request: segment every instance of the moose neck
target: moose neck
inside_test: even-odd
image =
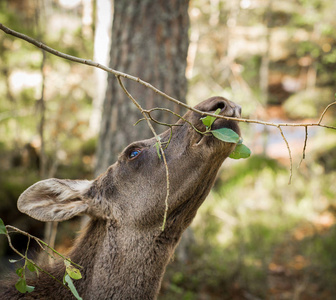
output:
[[[130,230],[119,228],[110,221],[95,220],[91,220],[86,231],[78,241],[70,256],[73,261],[83,266],[83,279],[76,281],[76,285],[80,294],[89,299],[155,299],[160,287],[160,284],[166,267],[178,241],[178,238],[172,240],[164,237],[162,235],[156,236],[154,232],[149,231],[143,234],[139,231]]]

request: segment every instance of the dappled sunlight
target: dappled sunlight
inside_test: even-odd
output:
[[[17,95],[25,89],[33,88],[34,92],[34,97],[37,99],[41,97],[41,93],[42,75],[40,72],[30,72],[18,70],[13,70],[9,78],[9,84],[11,89],[13,93]]]

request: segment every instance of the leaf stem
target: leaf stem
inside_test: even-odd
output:
[[[39,244],[42,249],[45,249],[40,245],[42,244],[46,246],[47,248],[51,250],[60,257],[64,260],[66,260],[73,264],[74,265],[80,268],[84,268],[81,266],[71,261],[72,260],[68,258],[63,255],[53,248],[48,245],[47,243],[40,239],[30,234],[15,227],[10,225],[6,225],[6,228],[9,228],[28,237],[33,239]],[[8,232],[11,233],[13,232]]]
[[[121,80],[120,76],[116,76],[120,86],[131,101],[133,102],[143,115],[146,120],[149,127],[154,135],[160,150],[165,167],[166,173],[166,188],[165,207],[163,219],[163,223],[160,230],[164,231],[166,223],[167,216],[168,210],[168,202],[170,190],[169,171],[167,162],[163,147],[159,137],[150,122],[150,118],[146,115],[146,113],[135,99],[128,91]]]
[[[33,265],[40,271],[44,273],[59,283],[63,286],[64,286],[62,282],[54,276],[40,267],[33,261],[18,251],[12,244],[11,239],[8,232],[7,236],[8,242],[9,245],[12,250],[21,257]],[[6,227],[9,227],[17,229],[17,228],[14,227],[9,225],[6,225]],[[17,230],[21,233],[23,232],[21,230]],[[69,289],[70,290],[69,288],[65,286],[65,288]],[[30,235],[26,233],[25,235]],[[33,238],[35,238],[34,236]]]

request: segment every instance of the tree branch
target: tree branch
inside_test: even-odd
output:
[[[50,273],[40,267],[33,261],[26,256],[28,255],[24,255],[15,248],[12,244],[11,239],[9,235],[12,232],[8,232],[6,235],[8,242],[9,245],[12,250],[22,258],[29,262],[30,263],[39,270],[39,271],[44,273],[57,282],[66,288],[70,290],[66,285],[65,285],[58,279]],[[30,234],[10,225],[6,225],[6,228],[10,228],[22,234],[26,235],[29,239],[32,238],[37,241],[37,240],[41,242],[41,240],[34,236],[30,235]],[[61,255],[60,255],[60,256],[64,257]]]
[[[121,87],[130,100],[131,100],[140,111],[144,117],[156,140],[162,156],[166,171],[166,180],[167,184],[166,187],[165,208],[163,219],[163,223],[161,228],[163,232],[164,231],[167,217],[168,209],[168,201],[170,189],[169,172],[169,171],[164,151],[160,139],[152,125],[150,121],[150,119],[147,115],[146,112],[128,91],[122,82],[120,78],[120,76],[116,76],[119,83]]]
[[[306,146],[307,146],[308,134],[308,128],[306,125],[305,130],[305,137],[303,149],[302,153],[302,157],[298,166],[298,168],[299,168],[302,162],[305,158]]]
[[[145,111],[126,89],[119,78],[122,77],[139,83],[152,90],[158,94],[166,98],[166,99],[192,111],[198,113],[202,116],[207,115],[218,118],[238,121],[236,122],[252,123],[276,127],[280,130],[280,132],[289,152],[290,164],[290,176],[289,183],[291,182],[292,172],[292,160],[291,151],[288,142],[285,137],[281,128],[282,127],[305,127],[306,131],[304,150],[305,151],[307,139],[307,128],[315,126],[336,130],[336,127],[321,124],[323,118],[330,107],[336,104],[336,101],[329,104],[322,113],[317,123],[275,123],[241,118],[229,117],[218,115],[213,114],[215,113],[207,113],[194,108],[166,94],[152,85],[137,77],[112,69],[90,60],[80,58],[63,53],[56,50],[28,36],[13,30],[0,23],[0,29],[7,34],[17,37],[30,43],[52,54],[71,61],[99,68],[107,72],[114,74],[117,78],[119,83],[126,94],[141,112],[146,120],[158,143],[160,150],[163,155],[163,159],[166,165],[163,149],[158,137],[148,119],[155,121],[150,115],[150,111]],[[167,180],[167,195],[169,194],[168,188],[169,184],[168,173],[168,168],[166,164]],[[164,222],[165,224],[165,219],[168,208],[167,196],[166,198],[166,208]],[[303,158],[306,155],[303,151]]]
[[[321,115],[317,124],[321,125],[320,124],[325,114],[330,107],[336,104],[336,100],[335,102],[330,103],[324,110]]]
[[[280,132],[283,139],[286,144],[288,150],[290,162],[290,175],[289,179],[288,184],[291,184],[292,174],[292,157],[291,152],[288,141],[287,140],[285,137],[280,125],[278,126],[277,126]]]
[[[219,118],[230,120],[234,120],[239,122],[252,123],[276,127],[280,126],[283,127],[287,126],[292,127],[318,126],[330,129],[336,130],[336,127],[321,124],[322,119],[325,113],[330,106],[336,104],[336,102],[330,103],[322,114],[318,123],[275,123],[249,119],[230,117],[220,115],[216,115],[212,113],[207,113],[194,108],[168,95],[155,87],[149,83],[137,77],[110,68],[88,59],[84,59],[69,55],[58,51],[28,36],[13,30],[0,23],[0,29],[7,34],[17,37],[30,43],[50,53],[65,59],[75,62],[87,65],[98,68],[115,75],[121,77],[137,82],[143,85],[152,90],[156,93],[166,98],[166,99],[187,109],[198,113],[203,116],[208,115]]]

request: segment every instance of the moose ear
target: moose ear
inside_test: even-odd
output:
[[[79,214],[86,212],[89,206],[84,200],[84,194],[88,191],[93,181],[81,180],[71,180],[47,179],[47,180],[40,181],[30,187],[22,193],[18,200],[17,206],[20,211],[40,221],[62,221],[67,220]]]

